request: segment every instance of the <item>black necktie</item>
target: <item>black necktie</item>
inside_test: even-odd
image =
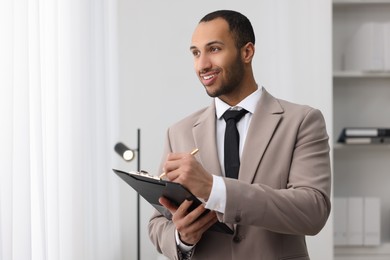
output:
[[[239,150],[239,134],[237,129],[236,124],[248,111],[242,109],[240,110],[228,110],[223,114],[223,118],[224,118],[226,122],[226,126],[224,142],[224,159],[225,173],[226,177],[234,178],[237,179],[240,165]]]

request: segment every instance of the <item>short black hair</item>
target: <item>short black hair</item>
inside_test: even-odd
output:
[[[210,13],[206,15],[201,19],[199,23],[211,21],[218,18],[222,18],[228,23],[231,34],[232,33],[236,43],[236,47],[239,49],[249,42],[255,44],[255,36],[253,28],[248,18],[242,14],[236,11],[228,10],[219,10]]]

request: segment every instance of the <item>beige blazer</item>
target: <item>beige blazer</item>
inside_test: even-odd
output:
[[[279,259],[309,259],[305,241],[305,235],[316,235],[326,223],[331,208],[330,201],[331,175],[328,139],[324,119],[320,111],[307,106],[299,105],[274,98],[264,89],[260,100],[252,117],[242,155],[238,180],[223,178],[226,184],[227,198],[225,214],[217,213],[219,221],[226,223],[234,229],[234,235],[229,235],[207,231],[195,248],[192,259],[219,259],[223,260],[262,259],[266,260]],[[213,104],[185,118],[168,129],[163,161],[169,152],[191,151],[195,146],[201,151],[195,156],[210,174],[222,175],[216,147],[216,124],[215,105]],[[149,224],[149,233],[151,240],[159,252],[171,259],[178,259],[174,233],[174,225],[156,211],[151,218]]]

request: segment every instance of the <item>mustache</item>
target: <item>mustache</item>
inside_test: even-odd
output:
[[[199,71],[199,73],[200,75],[212,72],[217,73],[221,71],[221,69],[219,68],[213,68],[209,69],[203,69]]]

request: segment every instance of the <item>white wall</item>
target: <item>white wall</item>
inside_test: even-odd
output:
[[[122,113],[121,132],[122,140],[130,146],[136,146],[136,128],[142,128],[142,154],[141,165],[143,169],[156,173],[161,157],[164,135],[168,126],[190,113],[212,102],[205,93],[194,72],[189,48],[192,32],[200,18],[207,13],[219,9],[232,9],[243,12],[252,22],[257,38],[254,62],[255,76],[259,85],[263,85],[275,96],[319,108],[324,113],[330,137],[332,136],[331,45],[331,0],[316,1],[306,0],[293,1],[285,0],[242,1],[230,0],[206,1],[202,0],[194,2],[175,0],[160,1],[156,0],[135,1],[127,0],[119,0],[118,8],[119,16],[119,58],[121,98],[120,103]],[[135,193],[123,185],[122,196],[129,199],[122,207],[126,218],[122,221],[125,249],[124,255],[129,259],[135,259]],[[333,258],[332,221],[330,220],[319,236],[308,238],[309,249],[313,260],[328,260]],[[157,259],[157,255],[147,236],[147,222],[152,210],[146,203],[142,203],[142,259]],[[136,169],[136,163],[120,166],[129,170]]]

